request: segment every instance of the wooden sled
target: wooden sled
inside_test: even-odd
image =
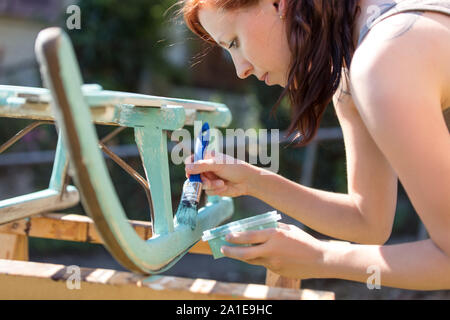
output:
[[[32,291],[27,291],[25,283],[45,287],[47,293],[38,298],[160,298],[183,299],[187,298],[290,299],[334,299],[334,293],[299,289],[300,280],[286,279],[268,271],[265,286],[257,287],[259,293],[248,294],[248,285],[224,284],[217,282],[209,291],[200,286],[196,292],[194,279],[148,276],[166,271],[188,252],[211,254],[208,245],[199,241],[204,230],[212,228],[231,218],[233,213],[233,200],[227,197],[208,196],[206,205],[199,209],[196,229],[177,224],[172,207],[167,145],[168,132],[192,125],[197,121],[207,121],[211,128],[227,127],[231,121],[231,114],[226,105],[201,101],[177,99],[103,90],[99,85],[83,85],[78,64],[69,39],[61,29],[53,28],[41,31],[36,42],[36,51],[45,88],[0,86],[0,117],[32,119],[37,121],[2,146],[1,153],[30,130],[44,123],[55,123],[59,131],[55,159],[48,189],[6,200],[0,201],[0,262],[0,298],[33,298]],[[64,290],[66,276],[64,266],[13,261],[3,259],[27,260],[27,236],[87,242],[102,243],[116,260],[133,273],[122,273],[112,270],[82,270],[87,274],[99,274],[99,277],[82,277],[82,281],[97,289],[80,292]],[[129,221],[118,198],[101,153],[102,150],[131,174],[145,188],[150,207],[151,223]],[[123,127],[133,127],[136,141],[146,176],[142,178],[104,145],[112,135],[99,141],[94,124],[117,126],[117,132]],[[75,205],[81,201],[89,217],[55,214],[51,213]],[[74,179],[75,186],[67,184],[69,174]],[[95,292],[110,292],[111,295],[96,296]],[[191,288],[175,285],[178,280]],[[111,274],[107,281],[100,275]],[[114,295],[117,285],[124,286]],[[123,292],[130,292],[130,296],[123,296]],[[19,288],[15,292],[10,284]]]

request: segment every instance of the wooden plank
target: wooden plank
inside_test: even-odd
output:
[[[47,189],[0,201],[0,224],[16,220],[25,218],[32,215],[53,210],[60,210],[72,207],[79,203],[80,197],[76,188],[72,186],[67,186],[66,191],[61,195],[58,190]]]
[[[28,261],[28,239],[26,235],[14,234],[0,233],[0,259],[8,259]]]
[[[194,279],[170,276],[143,276],[130,273],[107,269],[100,269],[80,268],[77,273],[69,266],[42,263],[0,260],[0,299],[122,299],[157,299],[162,300],[169,299],[173,300],[190,299],[240,299],[244,300],[251,299],[305,300],[312,299],[334,299],[334,293],[330,292],[310,290],[306,289],[301,290],[278,288],[255,284],[228,283],[205,279]],[[79,278],[75,279],[78,273]]]
[[[288,288],[295,289],[299,289],[301,285],[301,280],[299,279],[294,279],[281,276],[280,275],[275,273],[268,269],[267,268],[266,275],[266,279],[265,283],[267,286],[276,287]]]
[[[202,111],[214,112],[226,106],[222,104],[206,101],[165,97],[126,92],[103,90],[101,86],[97,85],[85,85],[81,87],[84,98],[90,107],[95,107],[121,105],[133,105],[141,107],[160,107],[167,104],[174,105],[179,105],[191,109]],[[24,108],[26,107],[31,109],[38,104],[49,106],[51,99],[51,95],[49,90],[45,88],[28,87],[18,86],[0,85],[0,91],[7,102],[9,98],[13,101],[21,102],[19,105]]]
[[[73,214],[47,213],[33,216],[31,218],[0,225],[0,232],[16,235],[23,235],[33,237],[93,243],[104,243],[99,235],[91,218],[85,216]],[[148,239],[152,236],[151,223],[144,221],[129,220],[132,226],[139,236],[143,239]],[[212,254],[209,246],[207,242],[200,241],[191,248],[189,252],[199,254]]]
[[[103,242],[96,229],[92,219],[86,216],[75,214],[47,213],[34,216],[30,218],[0,225],[0,234],[20,235],[41,238],[102,244]],[[268,270],[266,277],[266,284],[276,287],[277,286],[293,288],[300,288],[300,280],[284,279],[279,279],[278,275]],[[148,239],[152,236],[151,223],[146,221],[128,220],[141,239]],[[212,253],[208,243],[203,241],[198,241],[189,251],[190,253],[212,255]],[[349,243],[344,241],[338,241],[341,243]],[[332,242],[336,240],[329,240]]]
[[[46,213],[44,214],[36,215],[29,218],[1,225],[0,226],[0,233],[50,239],[103,244],[103,242],[96,229],[92,219],[87,216],[76,214]],[[152,236],[151,223],[147,221],[128,220],[141,239],[148,239]],[[190,249],[189,253],[212,255],[208,242],[199,241]],[[269,280],[270,285],[277,286],[277,281],[272,274]],[[347,243],[349,242],[339,241],[341,243]],[[286,283],[285,279],[280,281]]]
[[[206,121],[218,127],[227,127],[231,121],[231,114],[228,108],[223,104],[211,102],[144,95],[132,93],[102,90],[101,88],[90,89],[85,84],[82,88],[84,100],[90,106],[90,110],[93,121],[98,124],[113,125],[117,125],[121,122],[113,116],[127,110],[131,106],[135,106],[134,111],[138,113],[149,108],[156,109],[163,108],[167,106],[178,106],[184,109],[186,118],[185,125],[193,125],[195,119]],[[10,86],[4,86],[0,85],[0,117],[18,118],[39,120],[54,121],[54,116],[50,107],[51,96],[48,89]]]

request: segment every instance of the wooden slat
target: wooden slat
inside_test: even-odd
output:
[[[93,243],[103,243],[96,230],[95,225],[91,218],[82,215],[72,214],[47,213],[35,216],[30,218],[2,225],[0,225],[0,233],[13,236],[19,235],[24,237],[28,236],[42,238],[64,240]],[[267,269],[266,278],[266,285],[272,287],[295,289],[300,289],[301,279],[292,279],[283,277]],[[131,225],[142,239],[147,239],[151,237],[151,222],[130,220]],[[204,254],[212,255],[212,253],[207,242],[199,241],[190,249],[189,253]],[[6,256],[0,255],[0,259]]]
[[[61,195],[58,191],[51,189],[47,189],[8,199],[0,201],[0,224],[25,218],[36,214],[73,207],[80,202],[80,197],[77,189],[72,186],[68,186],[66,191]]]
[[[81,215],[71,214],[47,213],[39,215],[32,216],[29,220],[25,219],[5,224],[0,226],[0,233],[7,233],[17,235],[23,235],[33,237],[93,243],[104,243],[99,235],[91,218]],[[152,235],[150,222],[130,220],[131,225],[142,239],[149,239]],[[189,252],[199,254],[212,254],[209,246],[207,242],[200,241],[191,248]]]
[[[203,101],[155,96],[136,93],[104,90],[99,86],[95,84],[93,85],[83,85],[81,88],[83,92],[84,98],[90,107],[97,107],[119,105],[133,105],[141,107],[160,107],[164,105],[179,105],[191,109],[213,112],[224,105],[217,103]],[[37,104],[49,106],[52,99],[49,90],[45,88],[41,88],[17,86],[1,85],[0,90],[3,94],[18,101],[23,101],[21,107],[31,109]],[[16,109],[19,106],[15,105]]]
[[[169,299],[173,300],[190,299],[272,299],[287,300],[310,299],[334,299],[334,293],[304,289],[298,290],[272,287],[254,284],[228,283],[204,279],[195,279],[167,276],[142,276],[127,272],[120,272],[115,270],[103,269],[80,268],[79,289],[72,289],[68,282],[74,285],[74,273],[67,266],[52,264],[4,260],[0,260],[0,299]]]
[[[301,280],[299,279],[294,279],[281,276],[280,275],[275,273],[268,269],[267,269],[266,273],[266,277],[265,284],[272,287],[278,287],[296,289],[300,289],[301,284]]]
[[[7,259],[20,260],[27,261],[29,257],[28,254],[28,240],[27,236],[18,234],[0,233],[0,259]]]

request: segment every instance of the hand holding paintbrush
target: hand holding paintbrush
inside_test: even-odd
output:
[[[251,190],[255,188],[254,183],[258,184],[258,178],[264,170],[246,162],[216,151],[212,150],[204,153],[204,159],[193,163],[193,156],[185,158],[186,169],[186,177],[195,174],[200,174],[202,181],[202,187],[206,194],[210,196],[216,195],[226,197],[236,197],[246,195],[250,195]]]
[[[193,174],[186,180],[183,186],[183,190],[180,203],[176,213],[176,218],[178,223],[188,225],[194,230],[196,226],[196,222],[198,210],[197,208],[199,203],[202,189],[202,182],[200,174]],[[202,127],[201,133],[200,133],[195,142],[194,153],[194,162],[203,159],[204,153],[209,143],[210,132],[208,123],[205,123]]]

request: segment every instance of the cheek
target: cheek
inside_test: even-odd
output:
[[[255,25],[250,28],[246,29],[245,33],[246,43],[246,51],[250,60],[259,67],[267,68],[274,67],[280,59],[280,55],[282,52],[280,45],[280,40],[277,34],[276,30],[268,28],[264,26]]]

